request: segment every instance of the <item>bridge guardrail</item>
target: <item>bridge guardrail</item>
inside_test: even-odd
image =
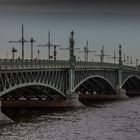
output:
[[[132,66],[134,67],[125,65],[120,66],[119,64],[108,63],[104,62],[105,63],[95,62],[89,62],[77,61],[76,64],[76,68],[94,68],[92,69],[100,68],[115,69],[121,69],[132,70],[130,71],[134,70],[132,71],[137,70],[139,71],[140,69],[140,67],[136,67]]]
[[[10,59],[0,59],[0,70],[4,70],[17,69],[32,69],[47,68],[69,68],[69,64],[68,61],[62,60],[55,60],[57,61],[49,60],[35,60],[37,59],[30,61],[32,60],[25,60],[23,61],[18,59],[14,60]]]
[[[39,69],[56,68],[70,68],[70,66],[69,61],[63,60],[55,60],[57,61],[51,60],[37,60],[35,59],[31,61],[32,60],[25,60],[23,61],[19,59],[11,60],[13,59],[0,59],[0,70],[4,70],[17,69]],[[120,67],[120,65],[111,63],[106,63],[94,62],[90,62],[76,61],[75,63],[75,67],[76,69],[81,68],[92,68],[94,69],[99,68],[116,69],[124,69],[132,71],[136,70],[140,71],[140,67],[133,67],[125,65],[124,65]]]

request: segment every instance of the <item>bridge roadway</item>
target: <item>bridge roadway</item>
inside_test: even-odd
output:
[[[84,94],[96,94],[101,95],[103,94],[108,96],[113,95],[120,95],[122,92],[129,96],[140,95],[140,68],[135,66],[135,67],[117,64],[108,63],[75,61],[72,68],[70,61],[56,60],[57,61],[51,60],[25,60],[23,61],[19,59],[14,60],[6,59],[0,59],[0,95],[1,99],[12,97],[13,98],[19,98],[24,97],[29,98],[33,97],[42,98],[46,98],[51,100],[56,99],[64,99],[67,105],[74,105],[74,106],[79,104],[77,100],[79,98],[77,93]]]

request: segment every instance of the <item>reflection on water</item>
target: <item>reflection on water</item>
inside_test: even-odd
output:
[[[17,123],[18,122],[27,122],[34,121],[40,117],[45,115],[47,116],[51,116],[55,113],[56,114],[62,114],[68,111],[75,110],[74,108],[17,108],[19,109],[15,108],[2,108],[2,112]]]
[[[7,113],[16,120],[16,123],[7,125],[0,127],[0,140],[8,140],[6,139],[13,140],[17,139],[24,140],[81,140],[133,140],[140,140],[140,98],[135,98],[127,101],[120,101],[108,103],[98,104],[88,107],[84,107],[76,109],[64,109],[58,110],[60,109],[50,110],[45,109],[31,110],[24,109],[22,110],[7,110]]]

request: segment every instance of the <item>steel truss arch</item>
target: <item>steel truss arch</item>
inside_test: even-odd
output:
[[[140,76],[136,75],[131,75],[129,76],[122,82],[121,89],[125,83],[130,79],[132,78],[136,78],[136,79],[140,80]]]
[[[26,83],[17,85],[9,88],[1,92],[0,97],[10,92],[19,88],[30,86],[42,86],[47,87],[54,90],[55,91],[63,97],[65,98],[65,94],[60,91],[57,89],[49,85],[37,82],[34,82],[30,83]]]
[[[98,75],[92,75],[94,76],[90,76],[81,81],[78,85],[77,84],[73,90],[74,93],[76,89],[85,82],[90,79],[95,78],[99,78],[104,80],[111,86],[114,91],[116,91],[114,87],[108,79],[102,76]]]

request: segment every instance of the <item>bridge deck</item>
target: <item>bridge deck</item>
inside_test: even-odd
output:
[[[51,60],[25,60],[23,61],[19,59],[14,60],[10,59],[1,59],[0,62],[0,71],[3,70],[21,69],[40,69],[44,68],[42,69],[55,68],[61,68],[65,69],[65,68],[69,69],[70,67],[69,61],[61,60],[55,60],[57,61]],[[84,68],[89,69],[123,69],[131,71],[140,71],[140,68],[135,66],[129,66],[125,65],[121,66],[117,64],[109,63],[92,62],[88,62],[76,61],[75,64],[74,63],[76,69],[86,69]]]

